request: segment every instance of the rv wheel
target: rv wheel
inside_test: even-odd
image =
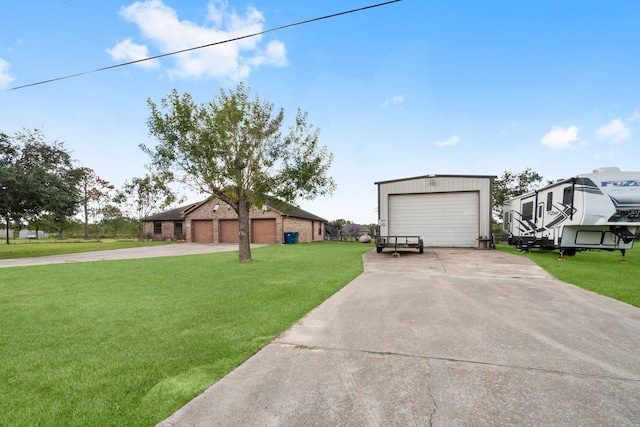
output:
[[[561,250],[562,253],[567,256],[574,256],[576,253],[576,248],[565,248]]]

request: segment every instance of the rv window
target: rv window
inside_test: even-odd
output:
[[[541,203],[538,208],[538,219],[542,218],[543,210],[543,206]]]
[[[533,217],[533,202],[527,202],[522,205],[522,216],[523,220],[531,220]]]
[[[563,204],[566,205],[571,205],[573,200],[573,190],[571,186],[564,188],[563,199]]]
[[[552,210],[553,198],[553,193],[551,192],[550,191],[547,195],[547,202],[546,209],[547,211],[551,211]]]

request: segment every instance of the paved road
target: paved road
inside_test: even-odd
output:
[[[152,246],[89,252],[80,253],[16,259],[0,260],[0,268],[5,267],[25,266],[68,263],[87,262],[110,260],[132,259],[143,258],[188,255],[227,251],[238,251],[238,243],[218,244],[176,243],[171,244]],[[263,246],[259,244],[252,244],[251,248]]]
[[[423,255],[405,253],[399,258],[373,252],[365,254],[365,272],[230,374],[159,425],[164,426],[508,426],[636,426],[640,424],[640,309],[558,282],[526,259],[496,251],[426,249]]]

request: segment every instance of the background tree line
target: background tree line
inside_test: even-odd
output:
[[[39,129],[24,129],[11,135],[0,131],[0,214],[4,223],[6,243],[10,242],[10,230],[20,230],[26,228],[35,231],[42,231],[62,237],[64,232],[75,237],[99,238],[107,233],[114,236],[139,236],[141,232],[141,219],[149,213],[149,207],[163,208],[176,201],[176,197],[164,183],[150,174],[141,178],[134,178],[120,189],[100,177],[90,168],[77,165],[70,152],[61,141],[49,142]]]

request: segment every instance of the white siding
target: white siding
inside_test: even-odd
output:
[[[479,211],[478,207],[479,201],[478,192],[455,192],[453,193],[433,193],[394,195],[389,196],[389,235],[417,235],[422,238],[426,246],[447,247],[476,247],[478,243]]]
[[[446,246],[479,247],[479,238],[491,236],[492,208],[492,184],[495,176],[435,175],[423,176],[376,183],[378,187],[378,214],[380,229],[380,235],[392,235],[391,231],[398,235],[397,230],[407,231],[393,226],[396,215],[400,215],[400,220],[430,235],[431,242],[428,237],[424,239],[425,246],[437,246],[447,242]],[[397,196],[416,196],[418,201],[424,195],[431,195],[444,196],[439,199],[432,199],[434,205],[443,204],[431,212],[421,215],[427,218],[429,223],[438,223],[437,228],[441,230],[453,230],[449,233],[464,233],[465,237],[459,236],[442,237],[430,229],[431,225],[425,225],[423,229],[415,223],[416,219],[410,219],[412,208],[407,207],[408,211],[404,214],[395,208],[391,212],[391,200]],[[475,208],[469,205],[471,194],[475,195]],[[448,198],[447,195],[457,195],[461,197]],[[451,215],[441,215],[440,212],[449,212]],[[410,233],[415,234],[416,230]],[[450,223],[455,222],[455,226]]]

